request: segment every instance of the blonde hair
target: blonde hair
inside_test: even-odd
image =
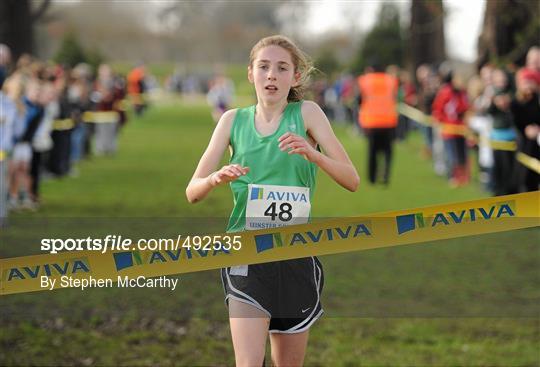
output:
[[[14,103],[16,107],[19,114],[24,116],[26,109],[22,99],[28,81],[28,77],[21,72],[17,71],[6,79],[2,89],[5,93]]]
[[[300,74],[300,77],[296,86],[291,87],[287,99],[288,102],[296,102],[302,100],[310,75],[315,69],[309,57],[301,50],[287,37],[280,35],[276,35],[263,38],[254,45],[250,53],[249,65],[251,68],[258,52],[262,49],[269,46],[278,46],[288,51],[291,56],[294,67],[294,72]]]

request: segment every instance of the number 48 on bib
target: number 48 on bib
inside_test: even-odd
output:
[[[309,219],[311,206],[310,201],[310,189],[306,187],[290,186],[268,185],[248,184],[248,197],[246,211],[246,230],[254,230],[266,228],[270,228],[307,223]]]

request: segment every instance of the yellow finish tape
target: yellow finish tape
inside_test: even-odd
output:
[[[7,155],[6,151],[2,150],[0,150],[0,161],[2,161],[6,159],[7,157]]]
[[[91,278],[104,279],[109,278],[115,280],[119,276],[137,277],[141,275],[150,277],[213,269],[234,265],[259,263],[303,257],[394,246],[540,226],[540,194],[536,192],[526,193],[453,204],[378,214],[367,217],[353,217],[269,230],[251,231],[239,233],[243,245],[240,250],[198,251],[183,248],[160,251],[116,251],[103,254],[95,251],[83,251],[29,256],[5,259],[0,259],[0,295],[42,290],[39,277],[46,276],[55,279],[68,275],[78,279]],[[531,169],[540,172],[540,161],[519,152],[516,159]],[[5,158],[5,152],[0,151],[0,160]],[[62,122],[67,126],[67,120]]]
[[[476,143],[480,141],[485,144],[488,144],[493,150],[516,151],[517,149],[517,144],[513,141],[509,141],[489,140],[484,138],[480,138],[476,133],[464,125],[458,125],[446,124],[436,120],[430,116],[428,116],[419,110],[402,103],[398,107],[398,111],[402,114],[426,126],[439,126],[445,134],[446,133],[466,136],[469,139]],[[540,173],[539,164],[537,159],[520,152],[517,155],[517,160],[530,169]]]
[[[116,111],[88,111],[84,112],[82,117],[84,122],[91,123],[117,123],[120,119],[119,113]]]
[[[533,157],[531,157],[523,153],[519,152],[518,152],[516,156],[516,159],[525,166],[530,169],[540,174],[540,160],[537,159]]]
[[[125,99],[120,100],[115,103],[115,109],[122,111],[127,111],[129,108],[129,101],[127,98],[123,98]]]
[[[467,134],[467,138],[471,140],[473,143],[478,144],[480,143],[489,145],[493,150],[515,151],[517,150],[517,146],[516,142],[512,141],[491,140],[484,137],[480,137],[476,135],[470,130]]]
[[[65,119],[58,119],[53,121],[53,130],[61,131],[64,130],[69,130],[73,128],[74,127],[74,123],[73,119],[69,118]]]
[[[493,150],[515,151],[517,150],[517,146],[516,142],[512,141],[507,141],[489,140],[488,143]]]
[[[387,247],[491,233],[540,226],[540,191],[526,193],[420,208],[375,214],[368,216],[342,218],[300,225],[228,234],[241,236],[241,249],[228,251],[218,250],[198,251],[181,247],[175,250],[149,251],[136,250],[107,252],[89,251],[77,251],[0,259],[0,295],[45,290],[40,283],[42,275],[56,280],[65,276],[79,279],[110,279],[115,283],[119,278],[153,277],[213,269],[243,264],[250,264]]]
[[[425,114],[421,111],[408,105],[403,103],[399,103],[397,110],[401,114],[408,117],[413,120],[425,126],[433,126],[436,122],[432,117]]]
[[[402,103],[398,107],[398,111],[402,114],[426,126],[436,126],[440,127],[443,133],[463,135],[477,143],[479,139],[478,136],[475,132],[471,130],[465,125],[457,125],[444,123],[437,120],[430,116],[425,115],[424,113],[417,109]],[[487,142],[493,150],[497,150],[516,151],[516,143],[514,142],[490,140]],[[481,142],[486,142],[483,138]]]

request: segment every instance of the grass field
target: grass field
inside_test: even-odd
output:
[[[540,232],[536,229],[322,257],[326,282],[322,299],[326,314],[312,329],[306,362],[309,366],[535,366],[540,364],[540,317],[538,309],[540,297]],[[217,270],[179,276],[179,288],[173,293],[166,289],[113,289],[64,290],[1,297],[0,365],[233,365],[234,361],[220,279]],[[80,176],[44,182],[42,194],[44,203],[39,213],[20,213],[12,217],[12,226],[0,234],[0,257],[8,257],[39,253],[38,240],[46,235],[71,236],[121,232],[133,235],[164,236],[184,231],[223,230],[232,202],[228,187],[219,188],[202,204],[188,205],[183,192],[213,129],[209,109],[203,105],[168,104],[154,107],[141,119],[131,121],[121,135],[119,152],[115,157],[90,159],[79,164]],[[363,182],[358,192],[353,194],[341,189],[320,172],[313,210],[314,217],[332,217],[365,214],[485,197],[475,185],[451,190],[445,180],[434,174],[429,162],[420,159],[421,137],[413,134],[408,141],[397,145],[390,188],[372,187]],[[363,140],[339,125],[336,131],[362,176],[365,176],[365,146]]]

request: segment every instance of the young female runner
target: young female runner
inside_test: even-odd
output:
[[[347,190],[355,191],[359,184],[359,176],[347,154],[333,132],[328,119],[316,103],[302,100],[303,92],[308,75],[313,69],[304,53],[290,40],[283,36],[271,36],[260,40],[251,51],[247,77],[256,89],[257,105],[227,111],[221,118],[186,190],[188,201],[194,203],[203,199],[217,186],[230,184],[234,198],[234,206],[226,231],[231,232],[306,223],[309,219],[317,168],[321,169]],[[232,338],[237,366],[261,366],[264,362],[266,339],[270,332],[272,363],[277,366],[295,366],[303,364],[308,337],[309,328],[323,313],[320,297],[324,281],[320,262],[314,257],[224,268],[221,272],[229,313]],[[219,163],[228,146],[232,149],[230,163],[218,169]]]

